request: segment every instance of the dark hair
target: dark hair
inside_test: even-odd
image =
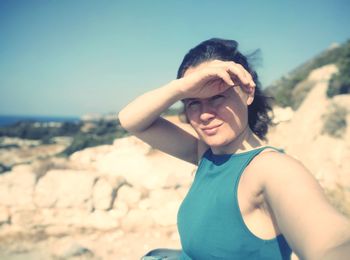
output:
[[[253,103],[248,106],[248,124],[252,131],[261,139],[266,139],[265,136],[268,130],[268,127],[271,123],[271,119],[268,114],[271,108],[268,102],[269,97],[263,95],[257,73],[252,68],[248,62],[247,57],[238,51],[238,43],[233,40],[228,40],[216,38],[212,38],[201,43],[189,51],[185,56],[177,72],[177,79],[181,78],[189,67],[194,67],[206,61],[211,60],[233,61],[233,62],[241,64],[251,75],[256,85]]]

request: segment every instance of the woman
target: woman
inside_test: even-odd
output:
[[[260,93],[258,78],[248,63],[247,58],[239,52],[235,41],[220,39],[210,39],[199,44],[186,55],[179,69],[177,79],[170,82],[137,98],[123,109],[119,114],[121,125],[134,135],[158,149],[183,160],[199,166],[193,183],[179,210],[178,217],[178,226],[182,247],[180,259],[290,259],[291,249],[302,259],[350,259],[350,227],[347,219],[330,206],[317,182],[302,164],[276,148],[268,146],[264,141],[269,121],[267,114],[269,107],[264,96]],[[180,99],[184,104],[186,117],[192,129],[180,127],[164,119],[159,115]]]

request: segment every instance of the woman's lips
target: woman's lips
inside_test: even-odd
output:
[[[214,135],[216,134],[218,130],[221,125],[222,124],[211,127],[208,127],[202,128],[202,131],[207,135]]]

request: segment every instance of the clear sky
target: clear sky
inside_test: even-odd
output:
[[[175,78],[177,69],[185,53],[191,48],[202,41],[212,37],[220,37],[238,40],[242,53],[249,53],[257,49],[261,49],[261,62],[257,69],[263,85],[267,85],[302,63],[330,46],[334,42],[342,43],[350,38],[350,0],[312,0],[308,1],[294,0],[227,0],[179,0],[175,1],[165,0],[120,0],[110,1],[46,0],[36,1],[0,0],[0,115],[31,115],[78,116],[88,113],[105,113],[116,112],[139,94],[162,85]]]

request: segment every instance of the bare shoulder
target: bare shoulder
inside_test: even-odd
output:
[[[285,153],[279,151],[277,151],[281,149],[267,147],[256,156],[256,161],[262,163],[266,161],[267,160],[271,161],[272,160],[277,160],[283,158],[287,159],[296,160],[291,156]]]
[[[283,177],[288,178],[293,177],[289,175],[293,175],[295,177],[305,175],[311,177],[313,177],[306,167],[300,161],[293,157],[287,154],[278,151],[272,148],[267,148],[260,153],[254,160],[254,164],[253,165],[254,169],[260,173],[259,176],[264,180],[270,180],[271,177],[276,178],[281,178]]]
[[[277,152],[267,151],[256,156],[253,166],[255,171],[259,177],[259,181],[263,190],[264,200],[270,207],[280,230],[286,238],[293,251],[303,259],[321,259],[317,257],[328,247],[336,244],[344,238],[344,229],[349,224],[348,220],[330,205],[321,187],[316,179],[308,169],[298,160],[289,155]]]

